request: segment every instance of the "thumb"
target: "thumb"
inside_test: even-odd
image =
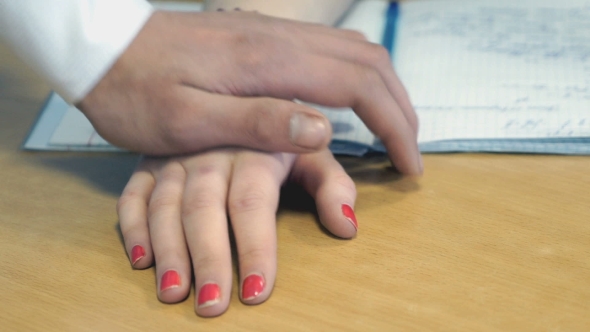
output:
[[[319,152],[299,156],[293,167],[291,175],[291,179],[302,186],[315,200],[320,220],[323,226],[336,236],[343,238],[351,238],[355,236],[358,228],[358,224],[353,210],[356,197],[356,189],[353,181],[337,161],[329,150],[326,149]]]
[[[240,97],[210,93],[191,89],[186,109],[176,110],[187,114],[180,114],[176,118],[181,119],[182,123],[174,125],[174,129],[171,134],[175,136],[169,141],[179,145],[176,150],[180,152],[192,152],[222,146],[239,146],[263,151],[276,152],[307,153],[325,148],[330,142],[332,131],[330,123],[324,115],[313,108],[290,101],[265,97]]]

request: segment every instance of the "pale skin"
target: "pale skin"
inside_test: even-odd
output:
[[[357,32],[334,29],[323,25],[286,20],[246,11],[186,13],[155,12],[135,39],[106,75],[78,105],[102,137],[116,145],[150,155],[165,155],[196,152],[216,147],[240,146],[264,151],[306,153],[324,149],[330,141],[331,127],[326,118],[314,109],[292,101],[296,99],[326,106],[351,107],[384,144],[395,167],[403,174],[417,175],[422,173],[422,164],[417,142],[418,121],[407,94],[392,66],[388,52],[383,47],[368,42]]]
[[[356,234],[357,228],[351,218],[342,212],[348,206],[353,208],[356,196],[354,183],[328,150],[309,154],[266,153],[244,150],[215,150],[195,155],[162,160],[150,158],[142,161],[127,185],[119,201],[118,212],[126,249],[134,268],[144,269],[156,262],[157,294],[161,302],[172,303],[184,300],[191,289],[191,275],[195,275],[195,311],[202,316],[215,316],[223,313],[229,305],[232,281],[232,265],[228,227],[232,227],[238,253],[240,284],[240,299],[247,304],[258,304],[270,297],[276,274],[276,213],[281,185],[287,180],[303,186],[315,200],[321,222],[328,231],[342,238],[353,238]],[[256,295],[244,288],[244,279],[252,275],[260,276],[263,284]],[[208,301],[198,301],[205,284],[215,284],[219,294]],[[145,255],[139,258],[132,252],[137,245],[144,247]],[[178,282],[167,282],[163,279],[166,272],[174,275]]]
[[[271,294],[276,275],[276,213],[281,185],[288,181],[301,185],[315,199],[321,223],[329,231],[340,238],[354,238],[358,228],[353,210],[356,194],[354,183],[326,147],[317,152],[300,154],[286,153],[272,153],[234,148],[222,148],[191,155],[167,158],[148,157],[142,160],[126,186],[117,207],[126,248],[133,267],[140,270],[156,264],[157,294],[161,302],[172,303],[184,300],[189,294],[191,286],[195,287],[195,310],[198,315],[208,317],[220,315],[228,309],[232,282],[232,266],[229,231],[231,226],[237,244],[240,284],[240,298],[244,304],[258,304],[264,302]],[[265,7],[263,1],[208,1],[207,10],[228,9],[256,10],[272,15],[293,18],[304,15],[307,2],[273,1],[273,7]],[[281,110],[288,112],[295,104],[282,99],[256,98],[249,99],[209,95],[213,107],[235,107],[237,113],[240,105],[254,109],[264,104],[285,105]],[[403,88],[395,93],[400,100],[395,99],[393,91],[388,92],[395,105],[404,105],[405,111],[398,107],[397,117],[403,118],[415,140],[417,122]],[[326,6],[333,6],[326,16],[313,19],[317,22],[329,24],[338,19],[334,13],[343,13],[353,1],[326,1]],[[318,26],[305,26],[317,33],[324,33],[352,40],[362,40],[356,35],[342,37],[339,31],[325,30]],[[379,80],[384,89],[395,89],[400,83],[392,76],[385,76]],[[244,13],[218,13],[217,19],[240,17]],[[409,163],[397,163],[409,174],[418,174]],[[287,98],[300,97],[279,90],[276,97]],[[316,112],[302,107],[294,112],[308,112],[314,116]],[[333,105],[342,105],[334,94]],[[276,21],[280,30],[286,22]],[[190,285],[193,274],[196,282]],[[370,100],[358,100],[361,104]],[[252,18],[245,16],[246,23]]]

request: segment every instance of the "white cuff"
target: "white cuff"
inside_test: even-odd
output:
[[[152,6],[146,0],[0,0],[0,35],[18,55],[49,83],[51,87],[67,101],[73,103],[82,100],[106,73],[135,37],[153,12]]]

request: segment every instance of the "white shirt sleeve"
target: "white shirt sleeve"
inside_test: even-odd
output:
[[[71,104],[82,100],[106,73],[135,37],[153,12],[152,6],[146,0],[0,0],[0,36],[19,56],[48,82],[52,88]]]

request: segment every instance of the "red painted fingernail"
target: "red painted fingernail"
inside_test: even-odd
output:
[[[263,291],[265,286],[265,279],[261,276],[256,274],[252,274],[245,278],[242,285],[242,300],[248,300],[253,299],[260,295]]]
[[[163,274],[161,278],[160,289],[161,292],[169,289],[179,287],[181,283],[181,279],[179,275],[176,271],[172,270],[168,270]]]
[[[220,289],[218,285],[214,283],[207,283],[202,286],[199,292],[198,299],[198,306],[201,308],[208,307],[216,304],[220,302],[221,294]]]
[[[132,248],[131,253],[131,261],[132,265],[134,265],[141,259],[145,256],[145,250],[142,246],[138,245],[136,245]]]
[[[345,217],[352,223],[356,230],[357,228],[358,230],[358,223],[352,207],[346,204],[343,204],[342,207],[342,212]]]

